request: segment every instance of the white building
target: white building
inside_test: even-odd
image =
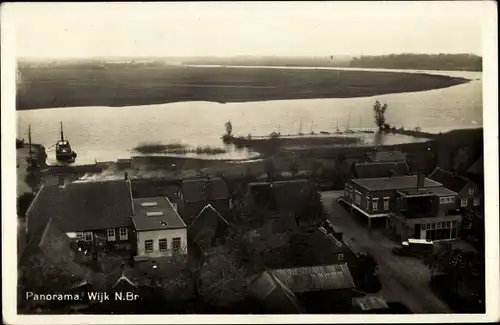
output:
[[[176,255],[176,254],[183,255],[187,254],[187,226],[179,215],[175,206],[165,197],[148,198],[134,199],[134,213],[133,222],[135,227],[137,239],[137,254],[136,258],[152,258]]]

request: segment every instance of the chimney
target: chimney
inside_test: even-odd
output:
[[[420,171],[417,175],[417,189],[421,189],[425,187],[425,175],[421,172]]]
[[[128,180],[128,172],[124,172],[124,180]]]

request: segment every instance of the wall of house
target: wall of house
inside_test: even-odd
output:
[[[391,218],[390,223],[391,227],[396,234],[400,235],[402,241],[412,238],[421,239],[427,239],[427,231],[434,231],[440,229],[450,229],[451,234],[449,239],[457,238],[459,235],[461,225],[462,215],[443,216],[428,218],[420,218],[408,219],[401,215],[396,215]],[[419,225],[420,230],[416,232],[416,226]]]
[[[371,192],[362,187],[354,183],[350,182],[346,184],[352,186],[351,199],[355,203],[355,191],[360,192],[361,198],[360,204],[357,205],[366,212],[374,214],[395,211],[398,209],[398,204],[396,199],[397,193],[393,190],[377,191]],[[388,209],[385,209],[384,202],[384,198],[389,198],[389,205]],[[378,198],[378,205],[376,199],[375,202],[376,209],[374,209],[374,198]]]
[[[114,238],[109,236],[108,235],[108,229],[95,230],[76,232],[67,232],[66,234],[70,239],[77,240],[86,240],[86,234],[91,232],[92,236],[92,241],[96,240],[96,238],[100,238],[104,239],[107,243],[112,244],[122,245],[133,244],[135,241],[135,231],[133,227],[122,227],[118,228],[109,228],[114,230],[114,234],[115,234]],[[120,229],[127,229],[127,236],[120,236]]]
[[[137,256],[144,257],[153,257],[172,256],[172,239],[177,237],[181,239],[181,250],[183,254],[187,254],[187,231],[186,227],[181,229],[168,229],[149,231],[137,231]],[[145,244],[146,240],[153,240],[153,252],[145,252]],[[160,251],[159,242],[160,239],[167,239],[167,251]]]
[[[469,182],[458,194],[458,206],[461,207],[468,209],[474,209],[472,208],[480,209],[482,205],[482,199],[479,190],[478,186],[472,182]],[[466,206],[461,206],[461,200],[463,199],[467,199]],[[478,198],[478,205],[474,205],[474,198]]]

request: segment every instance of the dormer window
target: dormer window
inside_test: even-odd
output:
[[[153,211],[151,212],[146,212],[146,216],[150,217],[163,216],[163,212],[159,211]]]
[[[158,202],[143,202],[142,204],[141,202],[141,207],[153,207],[158,206]]]
[[[473,195],[474,193],[474,188],[471,187],[471,189],[470,187],[468,191],[469,195]]]

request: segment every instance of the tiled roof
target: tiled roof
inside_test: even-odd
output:
[[[406,160],[406,158],[405,154],[400,151],[379,151],[375,152],[369,153],[367,155],[369,159],[373,162],[385,162],[398,161],[402,161]]]
[[[406,161],[398,161],[396,162],[374,162],[356,163],[354,166],[356,178],[374,178],[395,176],[399,176],[410,175],[409,169]]]
[[[28,229],[30,234],[47,223],[48,218],[52,218],[63,232],[94,230],[132,226],[132,201],[129,181],[118,180],[120,181],[87,182],[67,184],[63,187],[57,186],[43,186],[35,198],[27,213]]]
[[[435,181],[441,183],[445,187],[455,192],[459,193],[469,182],[467,179],[454,174],[437,167],[429,176],[429,178]]]
[[[417,178],[416,174],[411,176],[398,176],[394,177],[374,178],[357,179],[353,179],[352,182],[372,191],[381,190],[400,190],[413,188],[417,188]],[[424,187],[440,187],[442,184],[435,181],[425,177]]]
[[[281,281],[274,275],[267,271],[265,271],[257,275],[252,276],[248,278],[248,286],[249,292],[255,296],[258,299],[266,304],[268,309],[275,309],[272,311],[283,313],[287,312],[290,313],[301,313],[303,309],[294,293]]]
[[[168,198],[164,197],[158,197],[154,198],[149,198],[133,199],[134,213],[133,222],[137,231],[172,229],[186,228],[186,225],[172,205]]]
[[[293,292],[299,293],[315,291],[321,291],[345,289],[350,289],[355,287],[352,277],[347,264],[335,264],[333,265],[308,267],[272,270],[270,273],[277,277],[279,280]]]
[[[219,178],[206,178],[202,179],[185,180],[182,182],[181,189],[185,202],[196,202],[211,201],[218,200],[229,199],[229,193],[228,188],[226,183],[223,179]]]

